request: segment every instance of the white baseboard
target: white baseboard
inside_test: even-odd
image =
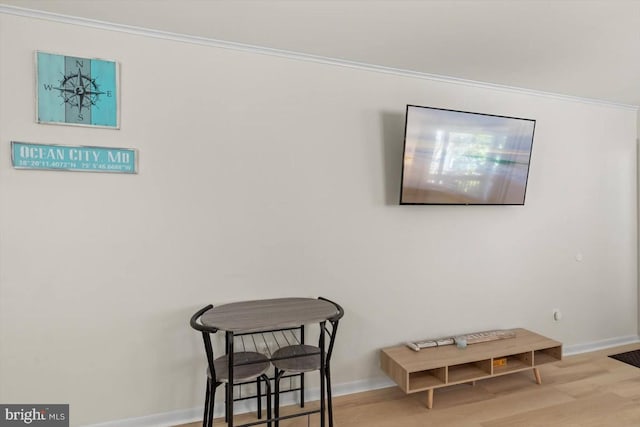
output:
[[[174,411],[133,418],[124,419],[95,424],[88,425],[84,427],[168,427],[202,420],[203,408],[192,408],[190,409],[178,410]]]
[[[171,427],[177,425],[202,421],[203,408],[199,407],[149,415],[141,417],[118,420],[84,426],[86,427]],[[376,377],[378,378],[367,379],[332,385],[333,396],[345,395],[374,390],[393,386],[396,384],[392,380],[386,377]],[[567,346],[563,347],[563,356],[569,356],[629,344],[640,343],[640,336],[630,335],[631,336],[618,337],[595,342]],[[234,413],[245,413],[255,411],[256,407],[255,400],[251,399],[235,403]],[[297,404],[299,397],[298,393],[287,393],[281,397],[281,405],[287,405]],[[305,401],[311,401],[318,400],[320,395],[319,388],[307,389],[305,396]],[[222,403],[217,403],[214,413],[215,417],[223,417],[224,409]]]
[[[139,417],[112,421],[96,424],[87,425],[84,427],[167,427],[196,422],[201,422],[203,415],[203,407],[198,407]],[[354,381],[349,383],[337,384],[332,386],[333,396],[339,396],[394,386],[395,384],[392,380],[386,377]],[[256,411],[257,407],[254,398],[235,403],[234,412],[238,414]],[[281,405],[291,405],[299,403],[299,392],[294,392],[281,395]],[[305,401],[309,402],[319,400],[320,392],[319,387],[307,389],[305,393]],[[222,417],[224,413],[224,406],[221,401],[215,404],[214,417]]]
[[[589,343],[566,346],[563,347],[563,355],[568,356],[595,351],[628,344],[640,343],[640,336],[636,335],[628,335],[630,336],[618,337]]]

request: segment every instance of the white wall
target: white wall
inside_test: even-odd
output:
[[[494,328],[525,327],[575,346],[637,335],[636,111],[619,107],[419,78],[179,42],[0,13],[0,402],[70,402],[73,426],[198,407],[203,402],[204,359],[199,336],[187,326],[189,315],[204,304],[256,298],[322,295],[340,302],[346,310],[332,364],[336,386],[383,377],[377,365],[377,349],[407,340]],[[398,206],[405,104],[409,103],[537,119],[527,200],[525,207]],[[35,124],[34,115],[34,50],[118,60],[121,64],[122,125],[120,131]],[[15,170],[10,166],[9,141],[139,148],[141,172],[136,176]],[[552,308],[561,308],[564,320],[551,322]]]

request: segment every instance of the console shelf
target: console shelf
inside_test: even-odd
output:
[[[380,361],[382,370],[393,379],[406,394],[427,391],[427,407],[431,408],[433,404],[433,390],[440,387],[469,382],[511,373],[533,370],[536,382],[541,384],[541,378],[537,367],[543,364],[555,362],[562,359],[562,344],[558,342],[524,329],[515,329],[516,336],[512,338],[469,345],[466,349],[459,349],[454,345],[426,348],[416,352],[405,346],[388,347],[380,351]]]

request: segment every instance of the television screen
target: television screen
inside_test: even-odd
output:
[[[535,124],[535,120],[418,106],[408,104],[406,113],[405,134],[400,204],[492,205],[524,205]]]

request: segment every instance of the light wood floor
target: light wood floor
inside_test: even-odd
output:
[[[475,386],[464,384],[435,390],[433,410],[425,407],[426,392],[406,395],[396,387],[338,397],[334,397],[334,413],[335,427],[419,427],[423,426],[446,427],[560,427],[636,427],[640,426],[640,369],[607,357],[609,355],[640,348],[640,343],[565,358],[560,362],[541,366],[542,385],[535,384],[532,372],[518,373],[476,382]],[[280,422],[281,427],[319,426],[319,416],[313,415],[309,420],[305,417]],[[236,424],[255,419],[248,414],[236,417]],[[222,420],[215,420],[214,426],[227,426]],[[197,427],[199,422],[175,427]],[[295,411],[296,407],[289,407],[285,413]],[[310,402],[308,408],[315,407]]]

